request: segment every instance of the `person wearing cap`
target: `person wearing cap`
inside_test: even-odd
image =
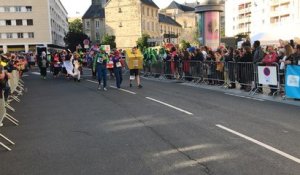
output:
[[[97,72],[97,75],[99,84],[98,86],[98,90],[103,89],[101,90],[107,91],[107,70],[106,65],[109,59],[108,58],[107,54],[105,52],[104,48],[102,48],[101,47],[100,52],[96,51],[94,61],[94,65],[93,63],[94,70],[98,71]],[[103,78],[103,85],[101,89],[101,84]]]
[[[122,68],[121,59],[122,59],[120,55],[119,51],[115,51],[114,54],[114,56],[112,58],[113,64],[114,62],[114,67],[113,69],[116,80],[116,85],[118,89],[122,88],[120,87],[122,83],[123,79],[122,74]]]

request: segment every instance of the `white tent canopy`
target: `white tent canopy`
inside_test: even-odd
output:
[[[251,42],[254,43],[254,41],[258,40],[260,41],[262,45],[280,45],[279,39],[280,40],[288,41],[292,39],[297,40],[299,40],[296,38],[300,38],[300,31],[298,27],[290,25],[292,26],[280,26],[270,30],[259,33],[257,33],[251,36]]]

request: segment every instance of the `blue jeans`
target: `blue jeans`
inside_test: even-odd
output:
[[[114,72],[116,80],[116,84],[117,88],[120,88],[121,84],[123,80],[122,75],[122,68],[114,68]]]
[[[103,78],[103,87],[105,88],[107,85],[107,69],[105,65],[98,63],[97,62],[97,67],[96,67],[98,79],[99,85],[101,85],[101,82]]]

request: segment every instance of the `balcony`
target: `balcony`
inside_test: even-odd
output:
[[[251,22],[251,18],[249,17],[245,17],[247,18],[240,18],[238,21],[238,23],[250,23]]]
[[[291,12],[289,8],[277,8],[279,9],[270,11],[270,16],[273,17],[279,16],[290,15]]]
[[[292,1],[290,0],[271,0],[270,5],[273,6],[282,4],[289,3]]]
[[[244,14],[251,13],[251,7],[247,8],[241,9],[237,12],[240,14]]]

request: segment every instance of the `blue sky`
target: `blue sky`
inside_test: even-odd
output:
[[[69,15],[69,17],[73,17],[82,16],[91,4],[91,0],[61,0],[61,1],[67,10]],[[161,8],[165,7],[168,5],[173,1],[171,0],[152,0]],[[186,2],[195,2],[195,0],[176,0],[176,1],[181,3]],[[82,2],[84,1],[85,3]]]

